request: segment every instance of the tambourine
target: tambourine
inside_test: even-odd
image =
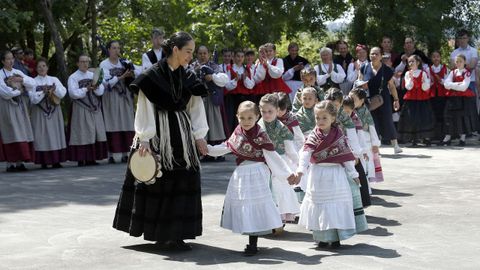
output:
[[[132,174],[138,182],[149,184],[155,183],[156,178],[162,177],[161,166],[159,162],[156,157],[149,152],[146,152],[145,156],[141,157],[138,149],[133,152],[134,153],[130,156],[129,163],[129,167]]]
[[[94,74],[92,81],[92,86],[97,87],[101,84],[102,84],[104,75],[103,68],[96,68]]]

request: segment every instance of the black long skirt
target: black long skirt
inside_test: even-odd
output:
[[[462,134],[469,134],[475,131],[479,131],[479,121],[477,113],[475,97],[449,97],[446,99],[445,112],[444,116],[445,122],[446,134],[452,135],[453,138]]]
[[[409,141],[428,138],[433,138],[435,131],[435,118],[430,101],[428,100],[405,100],[400,114],[400,119],[398,124],[398,128],[399,138],[404,141]]]
[[[180,169],[164,172],[161,178],[157,179],[156,183],[149,185],[141,183],[136,183],[134,178],[128,168],[120,196],[113,223],[114,228],[128,233],[132,236],[138,237],[143,234],[145,240],[156,241],[174,241],[186,239],[193,239],[202,234],[202,213],[201,196],[200,175],[200,171]]]
[[[435,130],[434,128],[435,133],[434,137],[431,139],[435,139],[442,140],[445,134],[445,123],[444,119],[445,109],[446,98],[444,97],[434,97],[431,99],[431,103],[435,118]]]
[[[371,198],[369,192],[369,183],[367,179],[365,171],[360,161],[359,163],[355,165],[355,168],[359,175],[360,185],[360,190],[362,202],[363,207],[367,207],[371,205]]]

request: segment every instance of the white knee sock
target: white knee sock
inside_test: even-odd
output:
[[[451,140],[451,135],[447,135],[449,134],[445,135],[444,140],[443,138],[443,142],[447,142],[447,141]]]

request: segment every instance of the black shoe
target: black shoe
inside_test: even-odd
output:
[[[22,164],[18,166],[16,166],[16,170],[20,172],[28,171],[28,169],[24,166],[26,165]]]
[[[78,163],[78,167],[81,167],[86,166],[86,162],[84,161],[78,161],[77,165]]]
[[[213,162],[215,161],[215,157],[209,156],[204,156],[201,161],[204,162]]]
[[[244,250],[244,256],[253,256],[257,254],[258,252],[258,248],[256,246],[246,245],[246,248]]]
[[[100,164],[95,161],[86,161],[85,165],[86,163],[86,166],[98,165]]]
[[[340,248],[341,246],[340,241],[336,241],[331,243],[331,247],[334,249]]]
[[[108,163],[111,164],[115,164],[116,163],[113,157],[109,157],[108,159]]]
[[[323,248],[328,246],[328,243],[326,242],[322,242],[320,241],[317,245],[318,248]]]
[[[218,162],[224,162],[225,161],[225,157],[224,156],[220,156],[216,158],[215,161]]]
[[[46,169],[49,167],[45,164],[42,164],[41,167],[41,169]]]
[[[60,163],[56,163],[52,165],[52,168],[63,168],[63,167]]]
[[[440,145],[445,146],[450,146],[451,144],[451,139],[447,141],[442,141],[440,144]]]
[[[431,140],[429,139],[424,139],[424,141],[423,141],[426,147],[427,145],[427,147],[431,146]]]
[[[188,244],[183,241],[184,240],[180,240],[175,242],[176,245],[176,249],[182,251],[188,251],[192,250],[192,247]]]
[[[458,144],[458,146],[465,146],[466,144],[467,143],[463,140],[460,140]]]
[[[14,165],[10,165],[12,166],[7,167],[6,172],[17,172],[17,170],[15,166]]]
[[[121,158],[121,162],[123,163],[127,163],[128,159],[128,156],[124,156]]]

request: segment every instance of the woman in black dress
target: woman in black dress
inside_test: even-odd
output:
[[[370,51],[370,60],[372,61],[361,66],[359,77],[355,85],[368,90],[369,98],[379,94],[382,96],[384,102],[381,106],[371,112],[375,125],[375,127],[381,136],[381,140],[391,141],[394,148],[394,153],[397,154],[402,152],[402,150],[399,146],[397,140],[397,135],[392,116],[392,105],[391,96],[393,96],[393,107],[396,111],[400,109],[399,101],[397,91],[393,79],[393,70],[384,64],[382,62],[382,58],[381,49],[378,47],[373,47]]]
[[[197,150],[202,154],[207,154],[206,143],[203,138],[208,130],[201,96],[207,95],[207,87],[197,79],[194,73],[184,68],[191,60],[195,45],[192,37],[186,32],[177,32],[162,44],[162,50],[168,56],[140,75],[129,87],[138,94],[137,112],[135,118],[136,139],[141,156],[150,151],[159,154],[162,174],[153,184],[137,183],[128,168],[116,210],[113,227],[136,237],[143,235],[145,240],[155,241],[167,247],[182,250],[191,250],[190,246],[182,240],[193,239],[202,234],[202,214],[199,160]],[[196,106],[191,103],[198,99],[198,109],[194,112],[190,110]]]

